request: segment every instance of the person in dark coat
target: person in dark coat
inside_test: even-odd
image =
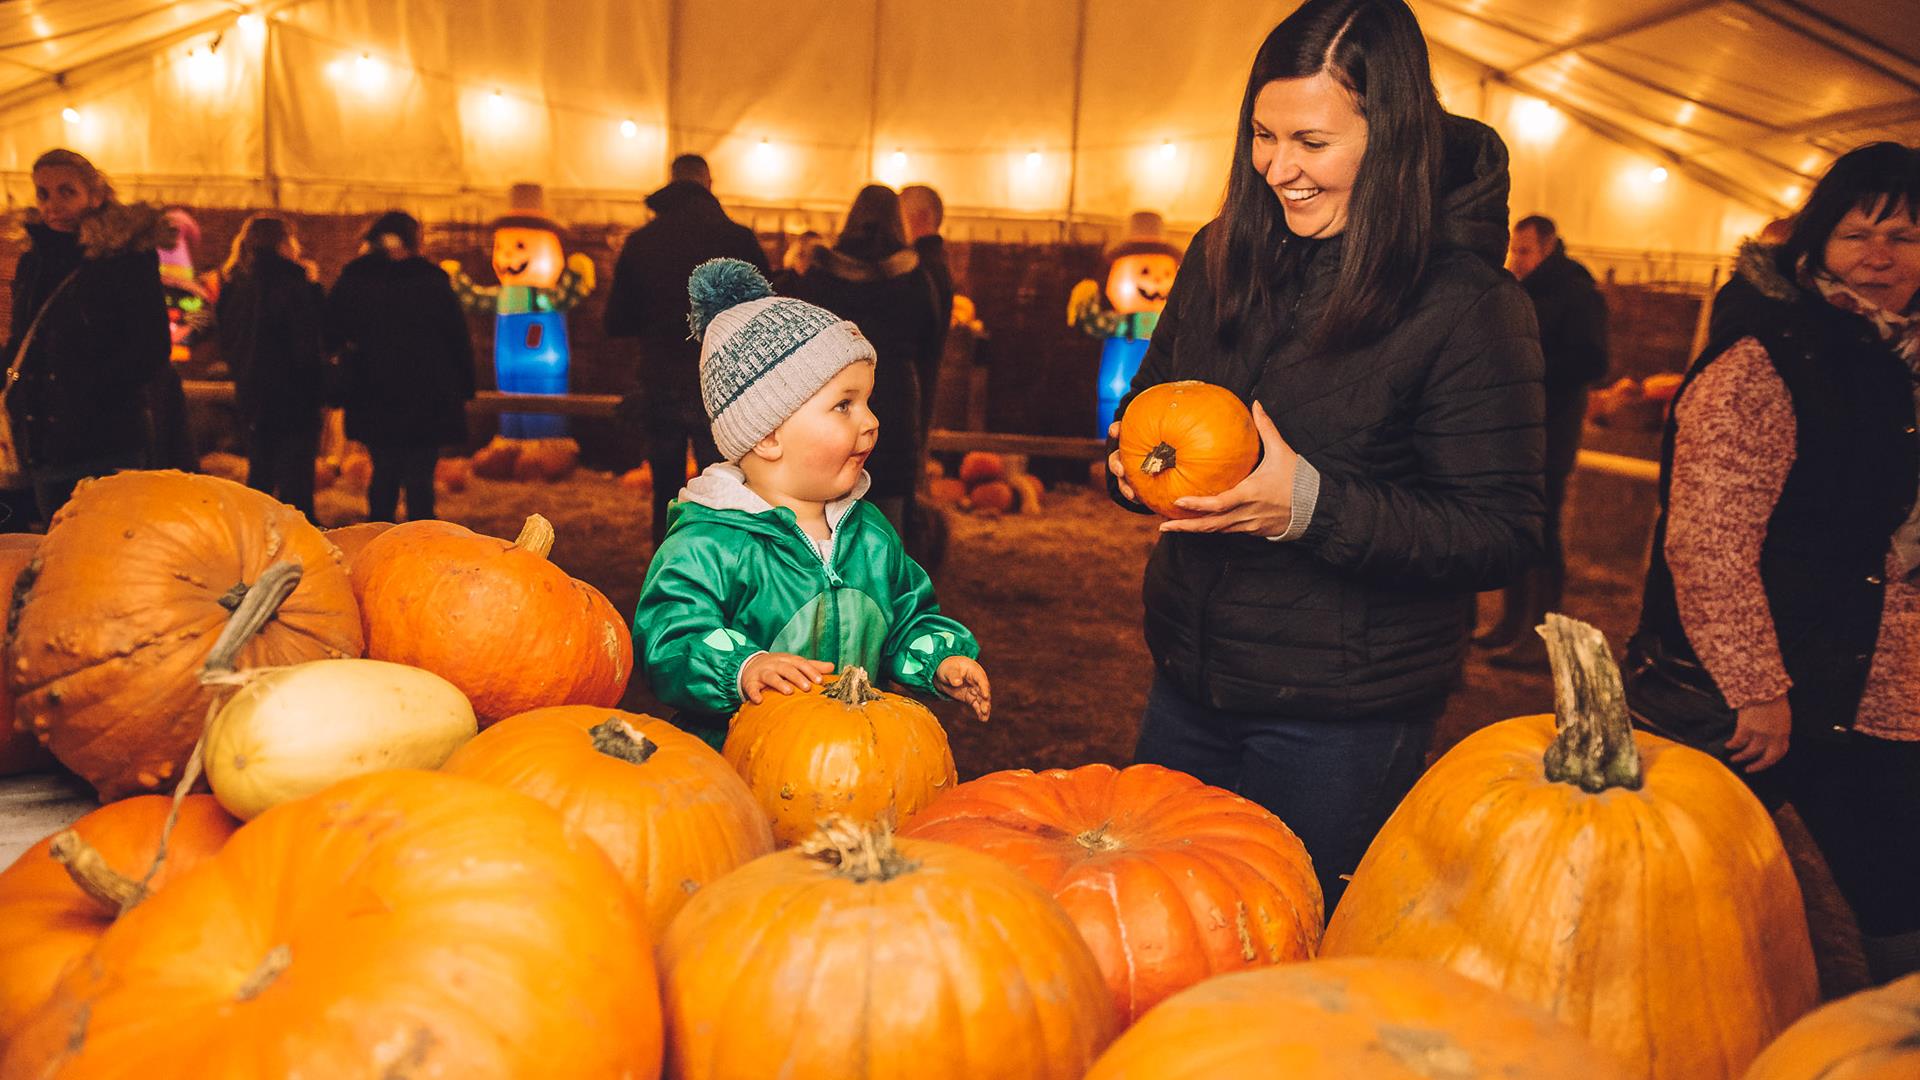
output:
[[[941,231],[944,219],[944,203],[936,190],[927,185],[908,185],[899,192],[907,237],[933,281],[942,327],[937,340],[919,369],[922,392],[921,422],[923,430],[930,429],[934,410],[939,369],[951,323],[955,287]]]
[[[927,368],[946,329],[933,279],[906,239],[898,195],[890,187],[869,184],[855,198],[835,246],[822,252],[793,293],[854,323],[873,344],[878,355],[874,387],[869,404],[880,423],[880,439],[866,465],[873,482],[867,496],[899,531],[905,532],[918,479],[923,448],[921,372]]]
[[[1416,778],[1467,646],[1466,607],[1475,591],[1503,585],[1536,555],[1541,529],[1542,363],[1531,303],[1501,264],[1507,245],[1507,151],[1492,129],[1440,109],[1417,20],[1401,0],[1310,0],[1271,32],[1257,54],[1241,105],[1238,140],[1222,212],[1194,238],[1128,398],[1163,381],[1196,379],[1224,386],[1248,401],[1265,455],[1248,479],[1218,495],[1180,500],[1197,518],[1165,522],[1144,576],[1145,637],[1156,668],[1135,755],[1240,793],[1277,813],[1307,845],[1330,911],[1376,831]],[[1108,458],[1116,495],[1134,504],[1117,450]],[[1358,111],[1355,87],[1365,86],[1367,115]]]
[[[434,517],[434,470],[440,446],[467,440],[465,405],[475,393],[474,356],[469,327],[446,273],[419,254],[420,226],[410,215],[394,210],[378,218],[366,234],[364,252],[345,266],[327,299],[326,323],[328,346],[340,356],[344,386],[345,434],[366,444],[374,466],[367,496],[370,520],[396,520],[400,491],[404,486],[408,520]]]
[[[1519,278],[1534,306],[1545,366],[1545,518],[1542,560],[1505,590],[1503,616],[1493,629],[1475,638],[1476,643],[1500,650],[1488,662],[1503,668],[1547,668],[1545,643],[1533,630],[1549,611],[1559,610],[1564,593],[1565,557],[1560,530],[1561,511],[1582,438],[1590,387],[1608,373],[1607,305],[1588,269],[1568,256],[1553,220],[1534,214],[1514,224],[1507,266]]]
[[[169,373],[170,337],[156,249],[172,242],[173,229],[158,208],[116,202],[109,182],[83,155],[58,148],[37,158],[32,170],[37,207],[26,219],[27,247],[16,266],[6,358],[16,365],[16,380],[6,398],[15,443],[26,470],[11,486],[30,487],[40,520],[50,520],[80,480],[149,465],[151,429],[146,402],[146,388]]]
[[[220,350],[234,378],[239,417],[246,432],[249,462],[247,486],[275,495],[316,521],[314,499],[314,459],[318,452],[324,402],[325,363],[323,345],[325,294],[299,259],[298,242],[283,218],[257,213],[244,222],[225,265],[217,315]]]
[[[653,480],[652,539],[656,549],[666,532],[667,507],[681,487],[689,445],[700,470],[719,461],[699,391],[699,346],[689,337],[687,289],[693,269],[710,258],[740,258],[767,275],[768,261],[753,231],[732,221],[711,192],[711,171],[703,158],[689,153],[671,162],[669,183],[645,200],[655,218],[626,237],[618,258],[604,317],[607,336],[638,340],[640,390],[621,403],[621,416],[643,427]]]

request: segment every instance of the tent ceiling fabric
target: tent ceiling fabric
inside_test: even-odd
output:
[[[40,148],[65,143],[94,154],[132,190],[156,198],[351,210],[400,198],[422,208],[477,207],[518,178],[546,182],[563,213],[631,219],[674,151],[695,150],[713,158],[721,192],[736,204],[823,210],[841,206],[863,180],[933,180],[960,213],[1006,219],[1115,221],[1137,206],[1157,206],[1186,228],[1211,215],[1229,159],[1240,83],[1261,34],[1295,6],[1286,0],[1220,0],[1172,13],[1155,0],[334,0],[8,0],[0,5],[0,158],[17,201],[25,165]],[[1436,78],[1451,109],[1494,122],[1516,147],[1516,202],[1565,205],[1603,195],[1600,179],[1522,176],[1522,170],[1671,168],[1695,195],[1739,206],[1739,213],[1686,232],[1697,212],[1673,215],[1672,247],[1709,248],[1731,227],[1792,204],[1837,152],[1877,137],[1920,143],[1920,25],[1907,5],[1863,0],[1411,0],[1434,46]],[[1575,126],[1555,148],[1522,146],[1545,101]]]

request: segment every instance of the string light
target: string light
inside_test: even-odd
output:
[[[637,137],[639,129],[635,121],[630,118],[622,120],[619,126],[619,131],[622,137],[630,140]]]
[[[214,47],[194,47],[187,52],[185,70],[188,81],[196,87],[204,90],[214,88],[222,81],[224,74],[224,62]]]
[[[1517,132],[1529,141],[1546,142],[1556,138],[1564,128],[1566,119],[1563,113],[1548,102],[1537,98],[1525,97],[1518,100],[1514,107],[1512,115]]]
[[[1043,156],[1039,150],[1035,149],[1029,151],[1025,157],[1025,164],[1029,173],[1037,173],[1040,169],[1044,160]]]
[[[251,39],[258,40],[263,37],[266,26],[264,18],[255,12],[248,12],[240,15],[237,20],[237,27]]]
[[[1650,183],[1658,185],[1666,183],[1669,178],[1669,172],[1664,166],[1656,166],[1647,172],[1647,179]]]
[[[71,106],[63,107],[61,115],[65,123],[72,125],[76,125],[80,123],[82,119],[81,113],[75,108]]]
[[[1177,148],[1175,143],[1170,139],[1164,140],[1159,150],[1159,157],[1164,161],[1171,161],[1175,159],[1177,155]]]

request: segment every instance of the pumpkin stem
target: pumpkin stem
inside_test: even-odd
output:
[[[883,882],[918,868],[919,864],[905,857],[894,844],[892,823],[886,820],[865,825],[841,814],[832,814],[820,820],[815,834],[802,843],[799,850],[807,857],[834,867],[839,875],[861,883],[877,880]]]
[[[1589,624],[1552,612],[1538,631],[1547,643],[1554,683],[1557,735],[1543,757],[1548,780],[1576,785],[1592,794],[1611,788],[1639,789],[1643,782],[1642,762],[1633,737],[1620,673],[1602,632]]]
[[[204,665],[206,672],[231,672],[236,669],[239,652],[274,616],[280,605],[300,583],[302,571],[301,564],[296,560],[283,560],[270,565],[250,587],[242,582],[221,599],[222,607],[237,589],[241,594],[228,621],[217,638]]]
[[[881,699],[882,694],[873,688],[867,672],[862,668],[857,666],[849,668],[823,692],[826,697],[851,707],[861,707]]]
[[[1090,851],[1110,851],[1122,848],[1124,844],[1108,835],[1107,831],[1111,823],[1107,822],[1093,829],[1077,834],[1075,841]]]
[[[589,730],[594,749],[598,752],[631,764],[644,764],[658,749],[657,745],[623,718],[615,714]]]
[[[138,882],[112,868],[96,848],[71,828],[55,836],[51,843],[50,856],[64,867],[76,886],[89,897],[117,916],[125,913],[144,899],[148,891],[144,882]]]
[[[1154,476],[1175,466],[1176,462],[1176,449],[1168,443],[1162,442],[1154,446],[1142,460],[1141,471],[1148,476]]]
[[[291,963],[291,952],[289,946],[281,943],[269,951],[258,966],[241,985],[236,994],[236,999],[241,1002],[249,1001],[266,990]]]
[[[555,542],[555,531],[550,521],[538,513],[527,516],[519,535],[515,540],[513,546],[542,558],[547,558]]]

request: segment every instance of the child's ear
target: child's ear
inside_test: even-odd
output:
[[[768,435],[755,444],[750,452],[752,456],[764,461],[773,462],[780,460],[783,456],[783,451],[777,431]]]

